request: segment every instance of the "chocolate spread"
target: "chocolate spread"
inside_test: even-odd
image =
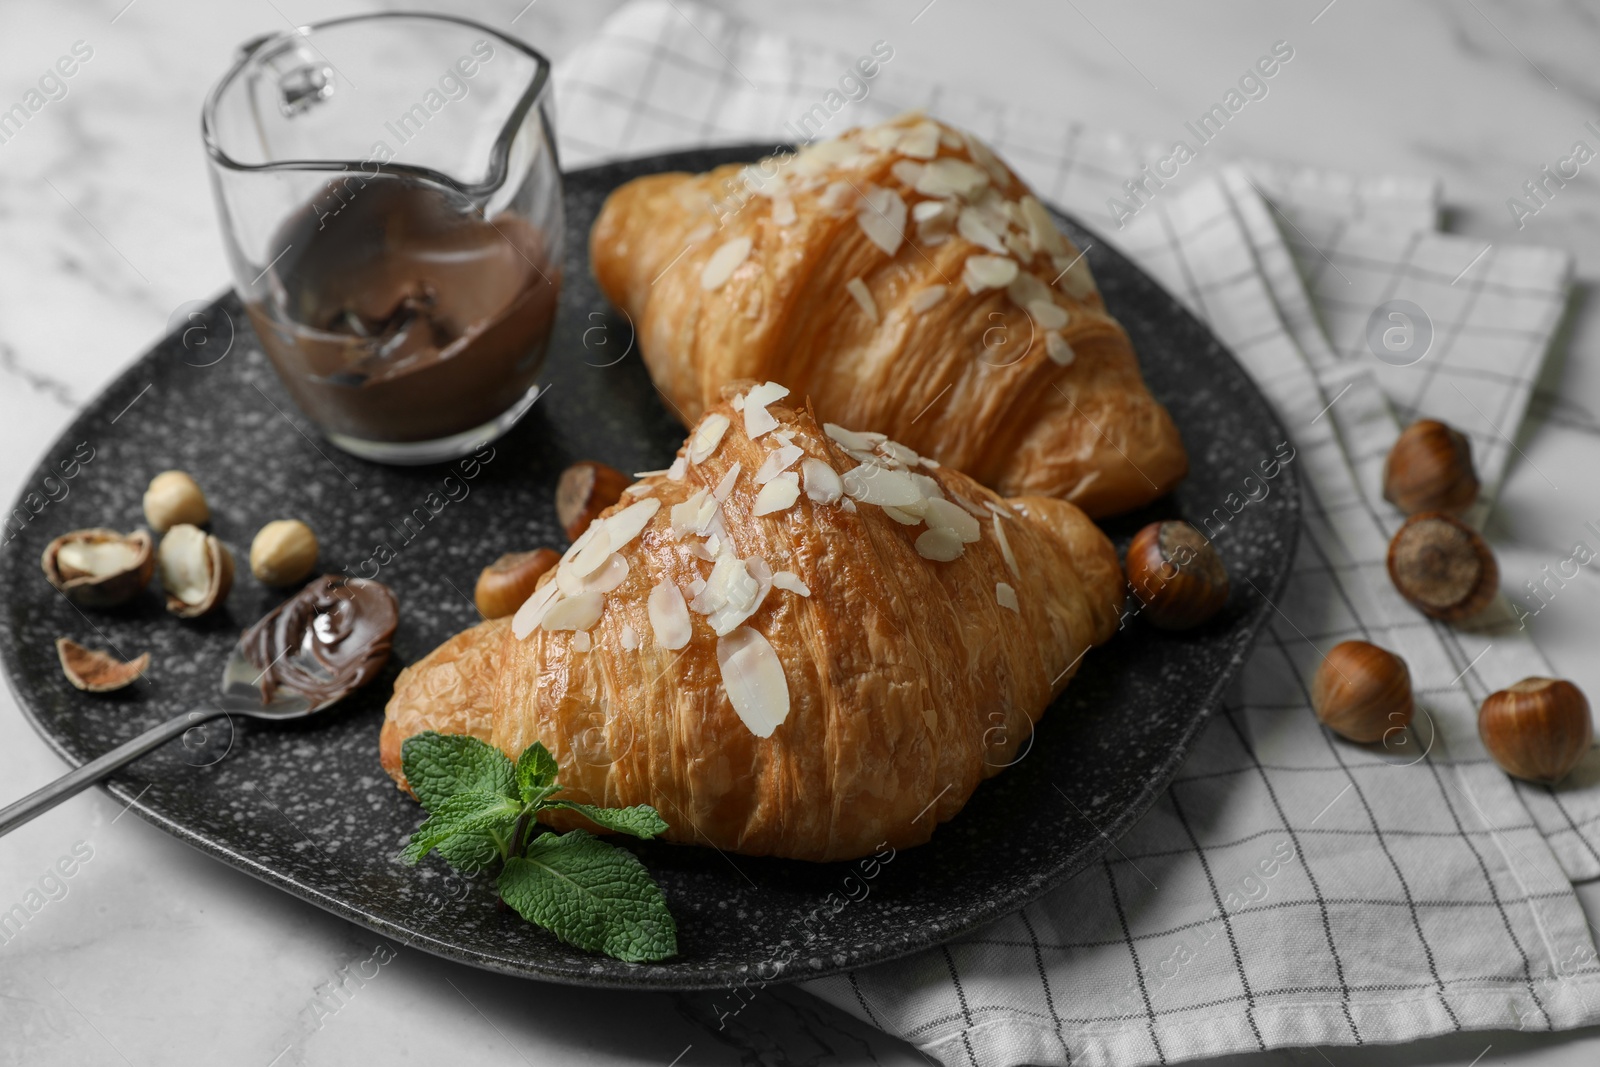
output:
[[[505,412],[527,393],[542,363],[555,312],[561,279],[558,266],[551,263],[546,236],[521,216],[508,211],[489,221],[465,198],[405,176],[381,175],[336,185],[285,221],[271,245],[272,265],[267,300],[246,305],[265,350],[297,404],[324,428],[363,440],[402,442],[432,440],[478,427]]]
[[[314,704],[331,703],[370,681],[386,665],[398,619],[398,607],[392,591],[380,582],[325,574],[312,580],[299,592],[248,629],[240,638],[240,650],[251,664],[263,672],[260,682],[264,701],[269,701],[280,687],[303,696]]]

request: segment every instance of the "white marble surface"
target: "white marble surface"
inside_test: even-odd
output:
[[[896,67],[991,96],[1047,99],[1099,125],[1164,140],[1270,41],[1287,37],[1304,60],[1228,146],[1230,151],[1360,170],[1436,175],[1444,180],[1450,228],[1494,240],[1561,244],[1578,254],[1580,293],[1520,445],[1529,462],[1516,464],[1490,527],[1511,589],[1566,555],[1585,522],[1600,518],[1600,490],[1591,476],[1554,492],[1529,466],[1585,471],[1600,457],[1600,317],[1586,294],[1600,270],[1600,180],[1586,170],[1518,233],[1503,201],[1600,118],[1600,16],[1592,4],[1441,0],[1404,6],[1354,0],[1212,4],[941,0],[864,4],[727,4],[753,20],[845,51],[884,36],[897,42]],[[794,991],[768,990],[739,1017],[740,1029],[717,1033],[708,998],[581,992],[500,978],[405,951],[326,1018],[310,1006],[343,965],[370,956],[375,938],[189,850],[92,792],[0,840],[0,907],[8,907],[79,841],[94,853],[18,937],[0,947],[0,1062],[25,1064],[149,1063],[340,1064],[363,1059],[396,1062],[715,1064],[917,1063],[919,1054]],[[242,39],[370,4],[284,0],[107,0],[68,6],[11,0],[0,12],[0,106],[8,106],[79,39],[95,50],[66,87],[0,149],[0,496],[14,497],[32,464],[78,407],[165,328],[172,311],[227,284],[196,127],[200,100]],[[1241,1062],[1363,1064],[1593,1064],[1600,1055],[1600,1032],[1558,1035],[1473,1034],[1395,1049],[1303,1050],[1240,1058]],[[615,7],[613,0],[473,0],[451,8],[518,32],[559,60]],[[1600,695],[1598,591],[1589,571],[1535,620],[1536,634],[1560,671]],[[22,794],[63,771],[22,719],[9,693],[0,693],[0,799]],[[1600,891],[1580,888],[1592,915],[1600,916]]]

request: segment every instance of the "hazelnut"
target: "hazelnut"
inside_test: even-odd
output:
[[[592,461],[581,461],[566,468],[560,477],[556,493],[557,516],[569,539],[575,541],[601,512],[619,500],[623,491],[633,481],[627,475],[607,465]]]
[[[231,553],[217,538],[190,524],[180,524],[171,528],[163,537],[158,549],[162,585],[167,594],[166,605],[169,611],[183,618],[195,618],[213,611],[226,600],[233,579],[234,563]]]
[[[150,527],[158,533],[164,533],[179,523],[202,526],[210,521],[210,511],[204,494],[190,474],[180,470],[168,470],[157,475],[152,479],[143,497],[144,514]]]
[[[1207,621],[1226,604],[1230,588],[1225,568],[1212,543],[1190,524],[1180,521],[1166,521],[1149,524],[1135,534],[1127,553],[1126,575],[1146,614],[1157,628],[1172,630],[1187,629]]]
[[[481,571],[476,584],[474,596],[476,607],[485,618],[493,619],[513,614],[534,592],[541,576],[559,563],[562,556],[548,547],[531,551],[505,554]]]
[[[1337,734],[1355,742],[1370,743],[1384,740],[1392,731],[1405,729],[1413,718],[1414,708],[1412,686],[1407,666],[1403,658],[1366,641],[1348,640],[1334,646],[1319,665],[1312,686],[1312,704],[1319,720]]]
[[[1569,681],[1531,676],[1488,696],[1480,706],[1478,722],[1480,737],[1497,764],[1511,776],[1552,785],[1567,775],[1589,751],[1593,738],[1589,704],[1581,690]]]
[[[250,568],[255,577],[266,584],[276,586],[292,585],[305,579],[315,566],[319,548],[316,537],[308,525],[299,520],[286,519],[269,522],[253,538],[249,554]]]
[[[142,530],[125,535],[111,529],[94,528],[69,532],[51,541],[41,556],[41,565],[48,582],[81,607],[108,608],[127,602],[144,589],[153,575],[155,564],[152,537]]]
[[[1384,498],[1408,515],[1431,510],[1459,516],[1477,499],[1479,483],[1473,466],[1470,439],[1438,420],[1424,419],[1413,423],[1402,432],[1389,453],[1384,467]]]
[[[56,640],[58,658],[66,676],[73,686],[83,691],[99,693],[115,691],[132,683],[149,668],[150,653],[144,653],[130,661],[124,662],[104,652],[88,649],[65,637]]]
[[[1391,580],[1403,597],[1425,614],[1440,621],[1455,622],[1477,615],[1492,602],[1498,591],[1499,570],[1491,549],[1475,530],[1444,512],[1425,512],[1410,517],[1393,537],[1388,550],[1387,564]]]

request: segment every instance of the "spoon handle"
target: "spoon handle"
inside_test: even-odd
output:
[[[217,708],[196,708],[151,729],[0,810],[0,837],[93,784],[119,768],[184,733],[193,726],[223,716],[226,712]]]

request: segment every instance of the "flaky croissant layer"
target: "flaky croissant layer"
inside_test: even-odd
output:
[[[729,165],[704,174],[660,173],[631,181],[611,194],[591,231],[590,258],[601,288],[635,323],[641,354],[657,386],[690,421],[699,418],[729,381],[777,379],[811,400],[820,418],[850,426],[871,426],[1007,495],[1040,494],[1072,500],[1092,516],[1115,515],[1169,493],[1187,471],[1187,457],[1169,413],[1148,393],[1126,333],[1106,309],[1087,262],[1018,177],[976,138],[916,114],[749,166]]]
[[[818,425],[809,412],[783,405],[784,388],[769,383],[739,390],[706,411],[670,469],[642,477],[579,538],[514,619],[485,622],[455,637],[400,674],[380,740],[383,766],[404,786],[399,750],[405,738],[425,730],[473,734],[513,755],[538,740],[556,756],[570,799],[611,806],[653,804],[671,826],[668,839],[750,854],[833,861],[921,843],[964,805],[979,782],[1008,764],[1088,649],[1115,632],[1123,584],[1114,548],[1081,510],[1068,502],[1042,497],[1005,498],[885,437]],[[580,816],[562,813],[558,828],[587,824]]]

